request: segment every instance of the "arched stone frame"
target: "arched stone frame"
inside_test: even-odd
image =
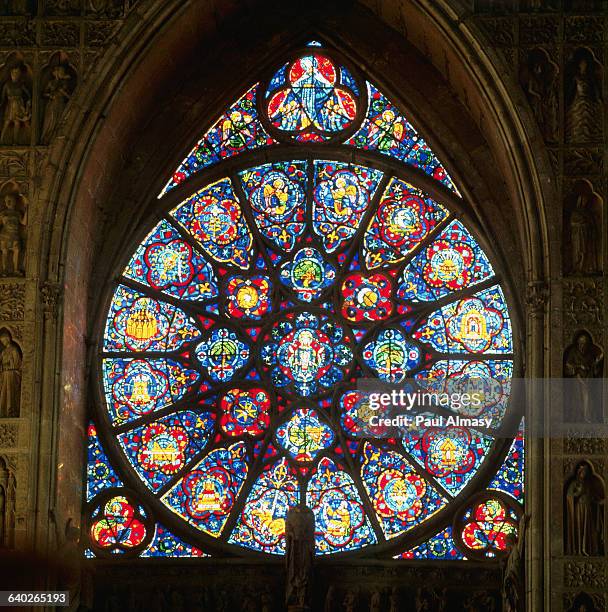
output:
[[[30,493],[42,507],[46,505],[67,516],[79,516],[83,450],[87,396],[85,360],[89,303],[94,304],[104,266],[92,267],[93,261],[112,263],[113,245],[123,242],[117,232],[136,225],[146,211],[136,205],[160,191],[152,180],[143,191],[137,176],[155,177],[160,182],[177,164],[182,150],[201,133],[201,126],[231,99],[242,82],[236,71],[262,65],[287,47],[295,31],[317,28],[342,50],[362,59],[372,75],[404,105],[463,190],[465,197],[477,206],[486,235],[508,253],[515,300],[522,312],[529,285],[529,307],[525,330],[526,376],[542,377],[546,370],[544,348],[548,332],[544,312],[546,279],[557,262],[548,260],[549,243],[556,244],[555,222],[545,215],[546,203],[555,199],[548,160],[537,154],[543,148],[538,131],[523,102],[523,94],[510,85],[503,60],[481,49],[481,38],[447,2],[416,2],[400,8],[384,2],[381,19],[373,19],[362,7],[342,7],[321,17],[313,13],[299,22],[275,7],[267,7],[266,32],[247,33],[247,18],[231,6],[221,9],[236,16],[216,15],[206,2],[184,7],[178,2],[166,2],[159,10],[142,5],[134,14],[146,17],[112,41],[106,56],[87,77],[101,85],[98,92],[83,91],[74,99],[62,133],[50,151],[44,185],[38,196],[38,210],[46,209],[45,221],[32,227],[27,247],[43,254],[33,275],[66,287],[59,320],[49,307],[43,327],[45,359],[42,372],[41,409],[51,425],[41,438],[38,458],[55,453],[56,458]],[[527,438],[527,507],[532,516],[527,546],[531,609],[542,609],[544,469],[542,441]],[[176,68],[197,45],[218,54],[182,92],[175,94]],[[121,210],[100,250],[95,234],[101,215],[111,215]],[[43,519],[30,532],[40,548],[49,546]],[[183,109],[177,133],[166,118]],[[218,23],[216,34],[197,30],[199,23]],[[409,43],[385,24],[407,28]],[[505,235],[504,228],[515,217],[517,225],[512,235]],[[173,142],[174,150],[160,151],[157,142]],[[195,100],[188,92],[207,91],[207,98]],[[121,168],[121,155],[133,162],[130,169]],[[451,91],[468,102],[469,110],[451,95]],[[448,126],[446,118],[458,116],[458,125]],[[380,54],[374,41],[385,40]],[[159,107],[167,109],[166,114],[152,114]],[[54,228],[50,235],[41,231],[45,226]]]

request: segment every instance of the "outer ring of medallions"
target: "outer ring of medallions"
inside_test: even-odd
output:
[[[346,141],[359,129],[367,113],[368,107],[368,95],[366,82],[360,75],[356,67],[338,51],[321,46],[305,46],[294,50],[285,56],[279,66],[275,65],[264,72],[259,82],[259,94],[256,100],[258,116],[263,126],[273,138],[279,142],[284,142],[301,145],[312,146],[319,146]],[[300,132],[287,132],[276,128],[270,121],[267,115],[266,106],[267,99],[265,95],[274,74],[286,63],[290,65],[299,58],[316,53],[324,55],[333,61],[336,68],[342,65],[347,68],[353,77],[359,90],[359,94],[356,99],[358,107],[351,125],[335,134],[322,142],[304,142],[296,140],[295,136]]]
[[[503,504],[506,511],[511,510],[515,511],[518,527],[523,513],[523,511],[520,504],[509,495],[501,491],[493,490],[486,490],[470,496],[455,514],[452,523],[452,537],[457,547],[464,553],[466,557],[472,560],[487,561],[488,557],[485,555],[486,549],[483,551],[476,551],[466,546],[462,539],[462,531],[465,525],[464,516],[468,510],[473,510],[479,504],[491,499],[497,499]],[[495,559],[504,559],[509,552],[506,551],[496,553]]]
[[[261,360],[261,350],[267,336],[277,324],[289,314],[309,313],[324,316],[331,320],[349,339],[348,345],[351,351],[352,357],[348,366],[344,371],[344,378],[337,384],[346,383],[353,370],[357,347],[355,339],[350,328],[346,325],[330,310],[310,305],[312,306],[299,306],[283,310],[274,314],[262,328],[255,344],[255,365],[264,381],[264,383],[274,389],[275,394],[284,396],[292,401],[301,401],[306,400],[311,402],[331,395],[335,387],[331,387],[324,391],[307,396],[300,395],[290,390],[279,389],[274,386],[270,378],[270,370]]]
[[[99,546],[89,537],[89,547],[99,558],[114,559],[138,557],[149,545],[154,537],[156,525],[149,508],[145,503],[141,501],[137,492],[129,488],[123,487],[110,487],[103,490],[92,498],[85,506],[84,517],[84,532],[90,537],[90,530],[97,517],[94,520],[91,515],[94,510],[99,507],[103,507],[111,498],[118,496],[124,496],[134,507],[137,514],[136,518],[144,523],[146,534],[141,543],[137,546],[131,549],[125,549],[118,547],[114,547],[109,550]],[[141,505],[144,509],[146,516],[139,514],[137,510],[137,505]],[[118,555],[112,552],[110,552],[118,548],[123,552]]]
[[[496,284],[500,285],[506,297],[514,333],[514,378],[522,375],[521,360],[518,356],[524,352],[517,339],[521,337],[521,316],[511,284],[501,271],[508,270],[505,259],[497,256],[474,213],[467,203],[418,169],[394,161],[378,153],[322,143],[318,145],[306,143],[307,152],[294,156],[293,144],[276,145],[271,154],[264,150],[247,152],[195,174],[154,203],[151,213],[154,222],[194,192],[225,176],[261,164],[294,159],[324,159],[366,165],[411,183],[445,206],[469,230],[497,272]],[[112,275],[108,277],[103,298],[99,302],[93,334],[99,341],[91,346],[88,357],[92,373],[95,422],[102,447],[124,483],[133,491],[136,499],[141,500],[154,510],[154,516],[168,528],[186,541],[213,554],[271,559],[274,555],[241,547],[207,535],[184,521],[166,507],[143,483],[122,451],[116,438],[108,415],[103,384],[101,349],[106,321],[117,282],[109,282],[118,279],[140,243],[149,233],[153,224],[148,222],[137,229]],[[458,508],[490,482],[509,451],[513,438],[507,439],[498,435],[485,461],[464,489],[440,511],[400,536],[351,551],[333,553],[319,558],[321,562],[360,556],[377,556],[388,558],[418,545],[450,524]],[[514,405],[513,393],[503,420],[505,430],[517,428],[522,416],[521,409]]]

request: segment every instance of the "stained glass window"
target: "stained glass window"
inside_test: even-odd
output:
[[[461,217],[461,197],[447,171],[400,107],[339,53],[315,41],[279,61],[267,78],[251,86],[211,124],[159,194],[160,206],[170,190],[180,193],[125,260],[110,291],[99,348],[99,397],[88,433],[87,511],[90,546],[86,556],[198,557],[245,550],[277,555],[285,551],[285,518],[289,509],[304,502],[314,511],[317,555],[373,552],[394,559],[477,559],[501,556],[516,529],[523,499],[523,432],[505,441],[503,423],[518,420],[509,399],[516,361],[509,307],[491,261]],[[359,387],[361,378],[396,385],[407,383],[422,391],[441,391],[453,385],[475,385],[483,400],[478,406],[429,409],[427,425],[395,435],[369,425],[370,403]],[[442,424],[432,419],[442,416],[471,418],[474,425]],[[188,187],[197,173],[197,189]]]

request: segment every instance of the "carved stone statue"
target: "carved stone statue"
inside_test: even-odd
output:
[[[398,588],[393,586],[389,599],[389,609],[388,607],[389,612],[398,612],[401,610],[400,605]]]
[[[525,533],[528,516],[524,515],[521,519],[516,533],[511,533],[506,537],[507,543],[508,554],[503,573],[503,588],[502,595],[504,612],[525,612],[524,553],[524,549]]]
[[[383,608],[382,607],[382,593],[378,590],[373,590],[370,600],[370,612],[382,612]]]
[[[416,612],[436,612],[444,612],[446,604],[445,589],[438,591],[431,588],[419,587],[416,592],[415,607]]]
[[[3,125],[0,137],[0,144],[29,144],[31,124],[31,89],[25,78],[25,68],[23,64],[18,64],[10,68],[8,80],[4,83],[0,96],[0,104],[3,108]]]
[[[347,591],[343,604],[344,612],[355,612],[357,607],[358,599],[358,595],[357,590],[353,589]]]
[[[19,195],[14,192],[5,193],[4,200],[4,204],[0,209],[0,276],[23,276],[22,262],[23,241],[21,233],[27,222],[27,210],[19,211]]]
[[[566,527],[565,548],[566,554],[587,556],[602,555],[604,551],[603,533],[604,529],[604,503],[605,497],[603,484],[600,478],[594,474],[589,463],[583,462],[577,466],[575,476],[566,487]]]
[[[62,117],[72,92],[72,76],[64,64],[60,63],[52,68],[52,77],[46,86],[43,96],[47,101],[44,114],[41,137],[43,143],[48,144],[50,141],[58,124]]]
[[[311,509],[306,506],[298,506],[289,510],[286,516],[286,564],[287,568],[286,601],[289,612],[297,612],[310,610],[311,600],[311,592],[312,572],[315,550],[315,523],[314,514]]]
[[[82,564],[83,554],[79,544],[80,536],[80,529],[74,525],[71,518],[67,520],[63,537],[57,532],[58,549],[57,552],[57,561],[59,569],[58,576],[58,590],[67,590],[70,594],[69,611],[76,611],[81,610],[82,578]]]
[[[11,334],[5,327],[0,330],[0,417],[18,417],[20,412],[21,375],[22,361],[21,349],[13,340]]]
[[[567,349],[565,357],[564,374],[565,378],[574,378],[575,387],[567,389],[566,398],[568,410],[568,422],[574,422],[593,423],[598,421],[598,413],[601,408],[601,381],[597,380],[602,376],[603,364],[603,351],[594,344],[589,333],[585,331],[581,331],[576,334],[572,345]]]
[[[324,604],[324,612],[332,612],[338,608],[336,592],[334,585],[330,585],[327,591]]]
[[[544,139],[548,141],[553,141],[557,139],[558,121],[558,100],[557,77],[558,69],[549,59],[546,53],[540,49],[534,49],[529,53],[527,66],[522,76],[522,83]]]
[[[575,70],[570,79],[568,97],[569,101],[566,112],[566,137],[569,142],[586,142],[595,140],[601,134],[598,128],[601,124],[601,102],[600,85],[596,76],[593,72],[593,65],[590,65],[590,58],[585,55],[580,55],[575,61]]]
[[[597,270],[596,250],[596,237],[595,233],[596,223],[592,210],[590,208],[590,199],[586,194],[580,193],[577,198],[575,207],[570,216],[570,232],[572,248],[572,271],[579,274],[592,273]]]

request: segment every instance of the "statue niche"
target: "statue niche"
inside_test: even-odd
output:
[[[566,115],[565,120],[566,140],[571,143],[586,143],[601,140],[603,132],[602,99],[601,93],[602,81],[602,68],[588,49],[579,48],[572,55],[567,65],[565,83],[565,91]]]
[[[22,353],[20,348],[13,339],[10,331],[5,328],[0,328],[0,418],[12,418],[19,417],[20,413],[21,378],[22,376]]]
[[[21,194],[16,183],[10,181],[0,188],[0,277],[24,276],[25,230],[27,223],[27,202],[25,196]]]
[[[520,76],[520,82],[526,94],[543,137],[546,141],[555,142],[558,137],[558,94],[557,79],[559,71],[557,65],[550,60],[546,51],[539,48],[530,50]]]
[[[571,345],[565,350],[564,365],[564,378],[574,380],[565,382],[564,405],[564,418],[567,423],[597,423],[603,419],[602,408],[602,396],[603,352],[600,347],[594,344],[591,335],[585,330],[576,332]]]
[[[565,203],[564,228],[564,238],[565,254],[564,261],[565,271],[572,274],[581,275],[593,274],[601,271],[602,235],[602,198],[594,192],[591,184],[585,180],[579,180],[575,184]]]
[[[0,91],[0,109],[2,113],[2,129],[0,133],[0,144],[7,145],[30,145],[32,108],[32,81],[31,70],[24,62],[20,54],[12,54],[0,72],[0,82],[2,83]]]
[[[566,555],[587,556],[599,556],[604,554],[604,512],[605,490],[603,481],[594,471],[592,464],[588,461],[582,461],[575,467],[575,475],[566,483],[564,499],[565,505],[565,531],[564,538]]]
[[[0,548],[13,548],[15,544],[14,541],[15,517],[16,483],[13,469],[6,458],[0,457]]]
[[[589,594],[582,592],[577,595],[574,600],[571,606],[569,607],[567,612],[599,612],[600,608],[596,607],[593,598]]]
[[[40,139],[43,144],[49,144],[63,115],[75,88],[77,80],[77,73],[69,63],[66,53],[58,52],[52,56],[48,65],[43,69],[41,79],[41,86],[43,106],[41,133]]]

